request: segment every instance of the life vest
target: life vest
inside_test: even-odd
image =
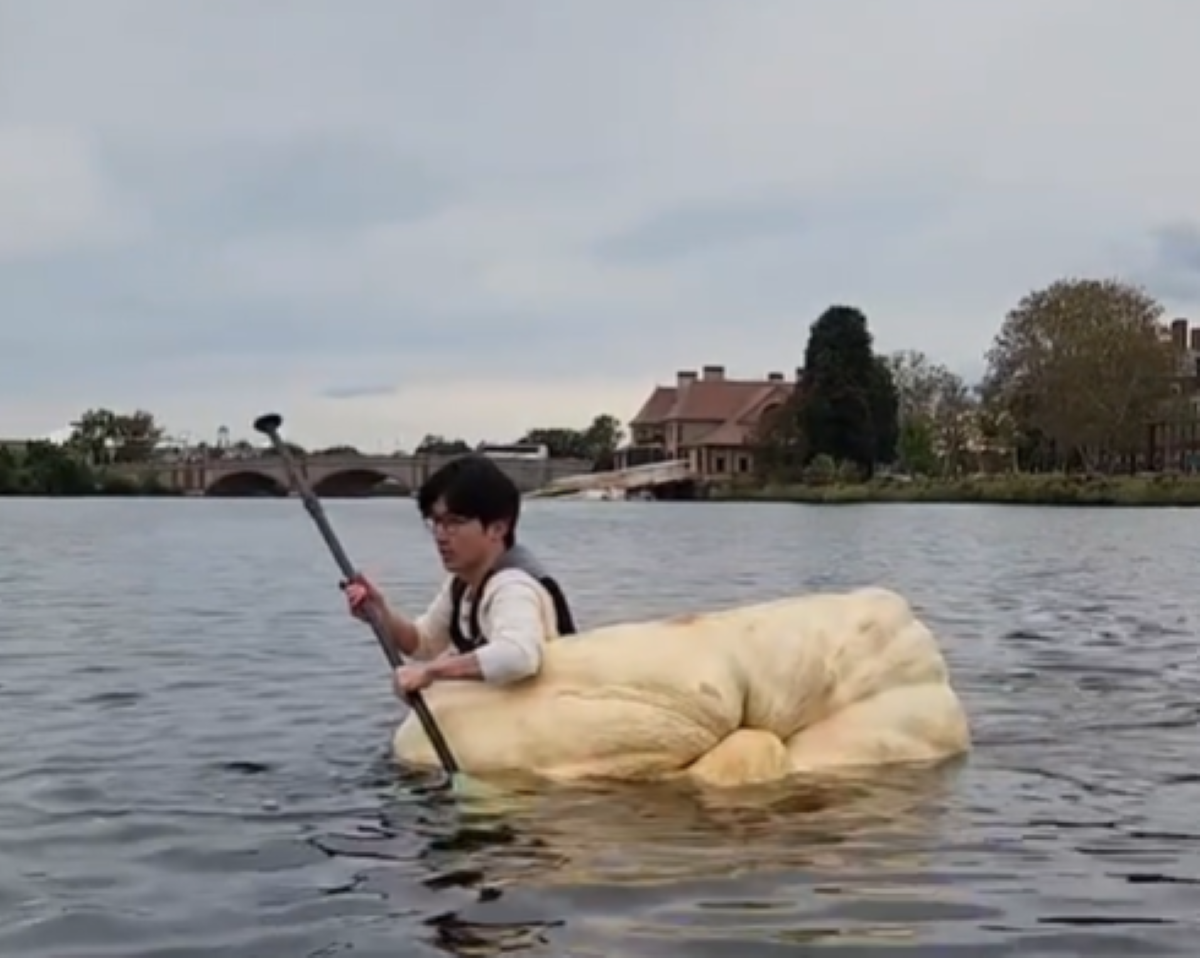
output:
[[[476,600],[472,605],[469,617],[469,632],[464,632],[461,625],[461,612],[468,584],[456,576],[451,585],[452,609],[450,627],[451,639],[458,653],[467,654],[485,646],[489,640],[482,633],[479,620],[481,601],[487,583],[494,574],[507,569],[519,569],[527,573],[544,587],[550,596],[554,607],[558,635],[576,634],[577,630],[569,604],[561,588],[553,577],[548,574],[528,549],[517,544],[507,551],[488,571],[478,586]]]

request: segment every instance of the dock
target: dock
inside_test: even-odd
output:
[[[543,487],[528,494],[527,498],[561,498],[606,500],[691,498],[695,493],[699,477],[686,458],[630,467],[625,469],[570,475],[558,478]]]

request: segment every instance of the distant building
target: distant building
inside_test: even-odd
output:
[[[694,471],[706,478],[734,478],[754,472],[754,435],[763,418],[782,405],[791,395],[796,385],[777,372],[769,373],[765,379],[727,379],[724,366],[709,365],[703,367],[700,375],[690,370],[679,371],[673,386],[656,386],[629,424],[630,442],[617,453],[616,468],[674,459],[687,459]]]
[[[1148,427],[1147,450],[1148,466],[1153,469],[1181,470],[1191,472],[1200,471],[1200,327],[1189,329],[1189,321],[1185,318],[1176,318],[1171,323],[1160,325],[1160,334],[1163,340],[1170,343],[1176,358],[1175,373],[1172,388],[1176,401],[1161,419],[1150,423]]]
[[[476,451],[491,458],[509,459],[544,460],[549,458],[549,448],[545,444],[525,443],[496,444],[488,443],[481,443],[477,446]]]

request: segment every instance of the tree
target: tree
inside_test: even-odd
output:
[[[115,430],[116,414],[107,409],[88,409],[71,426],[71,431],[66,444],[85,456],[92,464],[104,464],[111,461],[111,443]]]
[[[624,436],[624,432],[620,420],[609,414],[600,414],[595,417],[590,425],[584,433],[584,445],[588,452],[587,456],[599,465],[610,466]]]
[[[619,419],[609,414],[600,414],[595,417],[590,425],[584,430],[567,427],[541,427],[528,430],[518,442],[522,444],[536,444],[546,446],[550,458],[575,458],[591,460],[597,467],[609,468],[625,434]]]
[[[81,453],[91,464],[102,465],[114,463],[142,463],[151,459],[164,434],[152,414],[143,410],[137,410],[131,414],[120,414],[108,409],[88,409],[72,425],[72,431],[66,444]]]
[[[157,447],[164,435],[164,431],[157,423],[153,414],[143,410],[137,410],[131,414],[116,416],[114,427],[115,450],[114,461],[120,463],[144,463],[151,460]]]
[[[802,414],[803,394],[796,388],[785,402],[771,409],[761,417],[747,438],[748,444],[752,450],[756,474],[761,481],[785,481],[799,479],[808,460],[808,444],[803,429]]]
[[[874,437],[874,463],[892,463],[896,457],[899,434],[899,401],[897,389],[889,367],[884,357],[876,356],[869,385],[869,401]]]
[[[973,395],[961,378],[951,372],[947,377],[932,421],[934,446],[941,472],[945,474],[954,474],[963,471],[973,459],[979,436],[977,404]]]
[[[939,471],[940,461],[938,453],[936,437],[932,421],[923,417],[912,417],[901,421],[897,445],[898,460],[901,467],[908,472],[919,475],[928,475]]]
[[[1021,440],[1015,419],[1009,410],[990,402],[981,396],[977,409],[977,418],[980,437],[985,453],[1000,460],[1008,471],[1019,471],[1020,463],[1019,459]]]
[[[463,439],[448,439],[443,436],[435,434],[427,434],[416,448],[415,453],[419,455],[438,455],[447,456],[465,454],[471,452],[471,448]]]
[[[172,494],[176,491],[162,484],[158,477],[149,474],[139,478],[119,470],[95,469],[86,461],[84,453],[77,447],[44,440],[25,442],[19,447],[0,446],[0,495],[72,496],[109,495],[155,495]]]
[[[0,495],[12,494],[19,490],[18,482],[20,475],[20,461],[7,444],[0,444]]]
[[[96,491],[96,478],[86,464],[67,446],[62,446],[46,441],[34,441],[26,444],[22,455],[21,470],[23,474],[20,484],[24,488],[18,491],[32,491],[42,495],[60,496],[89,494]]]
[[[1009,412],[1018,431],[1029,440],[1048,439],[1057,462],[1074,461],[1090,471],[1110,464],[1118,457],[1132,458],[1142,447],[1147,423],[1161,414],[1170,399],[1174,360],[1170,344],[1161,337],[1162,306],[1142,289],[1111,279],[1064,279],[1026,295],[1007,315],[986,357],[988,366],[983,392],[992,407]]]
[[[904,468],[919,474],[955,472],[962,466],[963,456],[971,439],[976,405],[969,389],[963,379],[943,365],[932,362],[922,351],[905,350],[892,353],[885,360],[897,388],[900,460]]]
[[[925,353],[915,350],[902,350],[891,353],[885,360],[891,372],[898,393],[898,414],[901,421],[908,422],[918,419],[931,419],[935,416],[939,401],[948,379],[953,375],[946,367],[932,362]]]
[[[525,444],[544,445],[550,458],[587,458],[588,448],[585,434],[581,430],[564,427],[545,427],[528,430],[518,443]]]
[[[869,477],[873,472],[881,444],[886,445],[891,424],[885,421],[893,400],[873,351],[873,343],[864,314],[853,306],[831,306],[812,324],[805,352],[800,420],[807,444],[806,456],[829,455],[833,460],[854,463]]]

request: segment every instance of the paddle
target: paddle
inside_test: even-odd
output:
[[[317,497],[300,472],[294,459],[279,433],[283,417],[273,413],[260,416],[254,421],[254,429],[267,436],[284,465],[290,481],[318,529],[346,581],[355,580],[357,572],[334,532]],[[412,692],[406,698],[416,713],[446,773],[453,777],[459,773],[459,767],[434,717],[420,692]],[[369,622],[380,646],[393,670],[403,665],[403,658],[390,641],[378,609],[371,605],[367,610]]]

